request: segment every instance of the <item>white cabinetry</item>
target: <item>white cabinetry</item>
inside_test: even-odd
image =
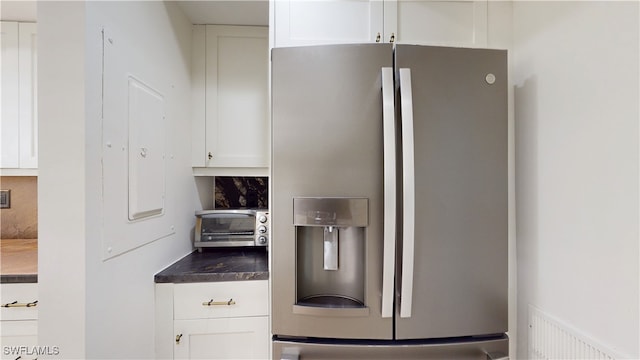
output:
[[[407,44],[436,45],[470,47],[487,47],[487,37],[488,2],[484,0],[477,1],[463,0],[399,0],[392,1],[393,5],[385,7],[385,28],[390,28],[395,35],[396,42]]]
[[[22,355],[24,359],[25,352],[32,351],[33,347],[37,345],[37,321],[38,317],[37,304],[37,283],[19,283],[17,284],[2,284],[0,296],[0,325],[1,331],[0,342],[2,345],[2,359],[15,359]]]
[[[267,27],[239,26],[195,25],[193,31],[193,71],[192,165],[196,174],[224,175],[225,170],[235,175],[250,174],[267,175],[269,162],[269,130],[268,76],[269,70],[268,32]],[[216,172],[207,172],[205,168],[215,168]]]
[[[313,1],[281,0],[275,0],[273,4],[274,8],[274,19],[275,47],[322,44],[355,43],[375,42],[378,36],[383,37],[383,2],[378,0]]]
[[[34,175],[37,164],[37,77],[36,58],[37,54],[36,39],[36,23],[0,22],[2,62],[0,74],[2,87],[2,92],[0,126],[0,167],[3,175]]]
[[[361,0],[327,1],[273,0],[274,43],[273,47],[322,44],[381,42],[395,42],[407,44],[438,45],[473,47],[485,47],[487,43],[487,0]]]
[[[157,358],[194,359],[269,359],[270,336],[268,314],[268,281],[264,280],[249,281],[171,284],[156,284]]]

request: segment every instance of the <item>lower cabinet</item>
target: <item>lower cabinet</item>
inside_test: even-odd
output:
[[[270,338],[268,308],[268,280],[249,280],[242,281],[199,283],[168,283],[156,284],[156,358],[193,359],[269,359],[270,347]]]
[[[37,298],[38,292],[36,283],[20,283],[2,284],[0,294],[0,344],[2,344],[2,359],[15,359],[20,357],[23,359],[35,358],[34,350],[38,344],[38,323]]]

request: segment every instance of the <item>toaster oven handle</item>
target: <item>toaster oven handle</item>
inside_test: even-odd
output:
[[[251,216],[255,216],[258,210],[250,209],[236,209],[238,210],[230,209],[225,209],[223,210],[206,210],[196,211],[195,215],[198,217],[206,217],[229,216],[233,216],[242,215]]]

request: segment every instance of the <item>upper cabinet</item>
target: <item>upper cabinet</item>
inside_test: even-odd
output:
[[[392,1],[385,8],[385,32],[395,33],[395,41],[404,44],[438,45],[445,46],[478,47],[487,47],[487,34],[488,2],[484,0],[479,1],[459,0],[421,0],[417,1],[405,0]]]
[[[411,44],[473,47],[487,47],[487,1],[453,0],[337,0],[324,1],[276,0],[273,3],[274,47],[323,44],[380,42],[393,42]]]
[[[37,133],[38,129],[37,116],[37,75],[36,58],[37,54],[36,39],[36,23],[9,22],[4,21],[0,22],[2,63],[0,74],[2,90],[2,95],[0,125],[0,145],[1,149],[0,166],[3,175],[34,175],[37,168]]]
[[[312,1],[286,0],[275,0],[273,4],[274,8],[274,21],[275,47],[324,44],[353,43],[363,43],[375,41],[383,36],[383,2],[378,0]]]
[[[192,164],[195,175],[268,175],[269,157],[269,125],[268,78],[269,70],[268,27],[243,26],[195,25],[193,29],[192,78],[193,93],[192,136]]]

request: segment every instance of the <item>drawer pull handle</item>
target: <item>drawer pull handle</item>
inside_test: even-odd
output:
[[[227,300],[229,301],[214,301],[212,298],[210,301],[201,303],[204,306],[229,306],[234,305],[237,303],[232,299]]]
[[[28,303],[19,303],[16,301],[2,305],[2,307],[8,308],[17,307],[33,307],[37,306],[38,301],[36,299],[36,301]]]
[[[182,336],[184,335],[182,334],[178,334],[180,335],[176,335],[176,340],[175,338],[176,344],[179,344]]]

